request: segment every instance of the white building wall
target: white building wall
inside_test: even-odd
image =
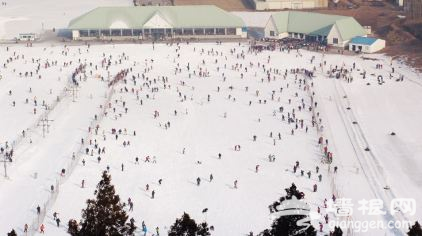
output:
[[[264,29],[264,34],[265,38],[274,38],[272,39],[278,38],[278,35],[279,33],[276,28],[275,23],[272,16],[271,16],[266,25]],[[273,31],[274,32],[274,36],[271,36],[271,31]]]
[[[377,39],[375,43],[372,45],[370,46],[372,46],[371,49],[371,53],[379,51],[385,48],[386,44],[386,41],[381,39]]]
[[[240,36],[242,38],[247,38],[247,32],[242,31],[242,28],[236,28],[236,35]]]
[[[267,0],[267,1],[254,0],[255,8],[257,10],[270,10],[291,9],[301,9],[323,7],[327,7],[328,5],[328,1],[324,0],[281,0],[271,1]]]
[[[266,2],[266,8],[269,9],[282,9],[282,3],[281,1],[279,2]]]
[[[356,52],[360,51],[364,53],[374,53],[379,51],[385,48],[385,40],[379,39],[377,39],[372,45],[356,44],[349,43],[349,51],[356,51]],[[353,50],[353,45],[355,48],[355,50]],[[359,50],[359,47],[361,47],[361,50]]]
[[[285,38],[289,36],[288,32],[278,32],[276,25],[272,17],[271,16],[267,23],[264,29],[264,36],[265,38],[276,39],[281,39]],[[274,33],[274,36],[271,36],[271,31],[275,32]]]
[[[371,49],[372,48],[371,45],[367,45],[361,44],[350,43],[349,46],[349,51],[361,52],[366,53],[370,53],[372,52]]]
[[[73,40],[75,40],[79,38],[80,36],[79,31],[77,30],[72,30],[72,36]]]
[[[278,35],[278,39],[288,38],[287,37],[289,36],[288,32],[282,32],[284,33],[279,33]]]
[[[144,25],[144,28],[148,28],[159,29],[173,28],[174,27],[165,20],[158,14],[156,14],[148,20]]]
[[[316,8],[318,7],[315,1],[304,1],[303,4],[302,8],[306,9],[307,8]]]
[[[327,37],[327,44],[330,45],[337,47],[344,47],[348,45],[349,40],[345,40],[342,38],[336,25],[334,25],[329,33]],[[334,39],[337,39],[337,43],[334,42]]]

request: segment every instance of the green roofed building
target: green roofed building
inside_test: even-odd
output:
[[[152,6],[130,7],[100,7],[93,10],[70,21],[68,28],[72,31],[72,36],[74,40],[104,39],[149,39],[184,38],[246,38],[247,35],[245,25],[242,19],[232,14],[214,6],[208,5],[198,5],[194,6]]]
[[[366,30],[352,17],[305,12],[293,11],[282,11],[271,15],[265,27],[265,37],[273,39],[292,38],[314,41],[324,42],[329,45],[340,47],[345,47],[352,38],[358,36],[366,36],[367,34]]]

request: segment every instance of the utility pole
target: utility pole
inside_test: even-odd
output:
[[[49,131],[50,124],[48,123],[54,120],[49,120],[48,117],[48,115],[41,120],[42,124],[41,124],[43,132],[43,138],[45,138],[45,134],[50,132]]]
[[[6,153],[2,153],[3,155],[3,160],[1,160],[4,164],[4,177],[7,178],[8,178],[7,173],[7,166],[6,162],[10,161],[8,159],[7,161],[6,154],[8,149],[8,143],[6,140],[5,147],[5,151]]]
[[[75,102],[77,101],[75,100],[77,97],[77,92],[79,91],[77,86],[73,85],[71,88],[72,96],[72,101]]]
[[[9,160],[6,159],[6,155],[3,154],[3,158],[2,162],[4,163],[4,177],[7,178],[8,178],[7,173],[7,166],[6,162]]]

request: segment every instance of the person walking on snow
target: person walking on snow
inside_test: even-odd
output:
[[[147,232],[147,228],[143,220],[142,225],[142,231],[144,234],[144,236],[146,236]]]
[[[133,211],[133,202],[130,198],[128,199],[129,211]]]
[[[41,224],[40,227],[40,233],[44,234],[45,232],[45,228],[44,224]]]

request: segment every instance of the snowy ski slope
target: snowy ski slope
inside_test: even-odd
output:
[[[397,61],[392,64],[396,71],[392,80],[387,79],[391,69],[388,57],[376,55],[377,61],[370,61],[354,56],[326,55],[305,51],[248,53],[248,44],[227,43],[220,46],[210,42],[186,45],[146,44],[94,45],[88,46],[39,45],[29,48],[18,45],[0,48],[2,64],[0,86],[1,123],[3,127],[0,136],[1,146],[14,144],[14,162],[6,164],[9,177],[0,179],[0,202],[1,216],[0,233],[4,234],[13,228],[22,236],[24,223],[36,228],[43,222],[46,226],[46,235],[66,235],[66,222],[72,218],[79,219],[86,200],[92,196],[102,171],[109,166],[113,184],[124,203],[130,197],[134,203],[134,211],[129,212],[139,226],[144,220],[151,236],[157,227],[164,236],[171,225],[185,211],[199,221],[205,220],[216,228],[211,235],[245,235],[251,231],[258,233],[271,225],[268,205],[284,194],[284,189],[293,182],[302,190],[313,211],[319,206],[324,214],[323,201],[333,196],[351,198],[355,204],[352,220],[420,220],[419,187],[421,176],[419,169],[421,116],[419,75]],[[416,198],[417,204],[416,215],[396,213],[383,216],[368,216],[357,209],[357,200],[379,198],[388,204],[393,198]],[[335,65],[350,68],[356,63],[352,83],[327,77],[326,71]],[[320,134],[327,138],[335,159],[331,165],[323,164],[321,148],[317,144]],[[315,96],[324,128],[318,132],[311,124],[313,112],[309,111],[311,91]],[[309,91],[304,90],[303,75],[289,72],[293,67],[311,70],[315,67],[316,71]],[[78,75],[79,86],[74,103],[70,77],[79,64],[86,64],[85,74]],[[353,232],[348,234],[395,235],[402,234],[402,229],[372,229],[368,232]],[[123,69],[129,70],[126,80],[109,87],[107,82]],[[287,114],[294,110],[297,119],[305,121],[303,129],[287,122]],[[50,130],[43,139],[39,120],[48,115]],[[313,172],[311,178],[292,172],[295,161],[300,161],[300,169]],[[56,211],[59,215],[61,226],[57,227],[52,215]],[[36,210],[37,204],[48,210],[37,217]],[[386,82],[379,86],[375,78],[381,74]],[[318,182],[315,166],[319,167],[323,182]],[[268,154],[275,154],[275,162],[268,162]],[[399,73],[405,76],[404,82],[396,82]],[[118,137],[110,132],[114,129],[123,131]],[[24,77],[25,71],[32,71],[35,75]],[[45,110],[41,105],[43,100],[51,109]],[[330,231],[325,223],[321,235]],[[375,69],[375,64],[384,64],[384,69]],[[360,74],[364,70],[368,73],[365,81]],[[316,183],[319,191],[313,193],[312,186]],[[105,148],[105,153],[97,153],[97,148]],[[234,151],[235,145],[241,145],[241,151]],[[314,222],[316,229],[324,219]],[[59,175],[62,168],[66,169],[65,176]],[[199,187],[195,181],[198,177],[202,180]],[[338,166],[338,173],[333,173],[333,166]],[[207,73],[205,77],[199,76],[199,71]],[[266,73],[271,68],[269,82]],[[232,185],[238,179],[238,189]],[[151,200],[151,190],[157,193]],[[303,101],[306,109],[299,109]],[[54,193],[49,188],[56,185]],[[144,162],[148,155],[151,162]],[[208,181],[211,173],[214,181]],[[327,66],[320,67],[324,60]],[[155,110],[160,115],[154,118]],[[93,131],[98,123],[98,132]],[[393,130],[397,136],[389,135]],[[103,60],[110,61],[109,67]],[[86,185],[81,188],[82,179]],[[208,207],[208,213],[201,212]],[[335,214],[329,213],[330,220]]]

